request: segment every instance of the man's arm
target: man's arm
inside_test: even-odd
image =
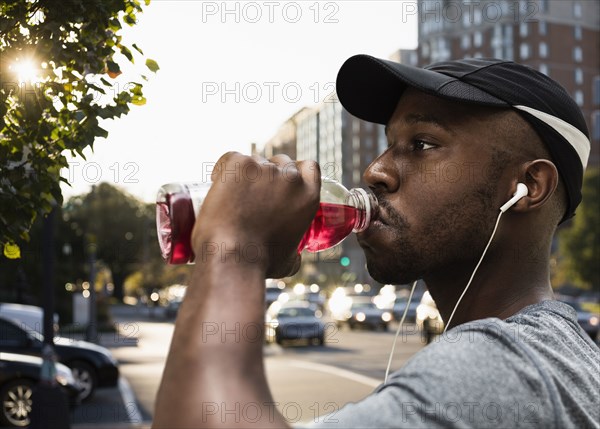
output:
[[[266,380],[263,363],[264,298],[265,278],[289,275],[299,267],[299,258],[295,249],[316,211],[319,199],[320,177],[314,164],[296,164],[286,157],[273,157],[274,164],[235,154],[226,154],[219,162],[213,174],[213,185],[203,205],[191,240],[197,258],[193,276],[178,316],[170,350],[157,399],[153,428],[204,427],[284,427],[288,424],[276,409]],[[258,412],[249,419],[242,411],[250,407]],[[252,174],[243,175],[252,169]]]

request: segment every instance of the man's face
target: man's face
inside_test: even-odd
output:
[[[359,242],[365,251],[369,273],[379,282],[401,284],[430,276],[460,276],[472,269],[490,235],[502,201],[497,191],[500,180],[508,189],[512,171],[507,166],[505,156],[496,148],[499,139],[495,134],[499,120],[490,109],[449,102],[409,88],[403,95],[387,127],[388,149],[369,166],[364,178],[380,200],[380,217],[364,232],[358,235]]]

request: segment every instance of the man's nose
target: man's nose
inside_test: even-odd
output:
[[[390,151],[386,151],[377,158],[368,166],[363,175],[364,180],[372,190],[379,190],[388,193],[393,193],[398,189],[400,182],[397,170],[392,158]]]

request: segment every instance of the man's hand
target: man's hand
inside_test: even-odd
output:
[[[297,270],[300,260],[297,250],[300,240],[318,210],[320,189],[320,172],[316,163],[292,161],[289,157],[279,155],[268,160],[228,153],[220,159],[212,176],[213,185],[202,205],[192,236],[192,245],[196,256],[193,276],[177,318],[175,330],[157,398],[153,424],[154,428],[201,427],[287,427],[285,419],[274,407],[263,364],[265,278],[281,278]],[[220,411],[245,408],[246,403],[260,407],[260,417],[249,422]],[[241,332],[253,332],[258,335],[242,335]],[[212,412],[205,411],[208,404]]]
[[[276,278],[284,277],[296,273],[300,264],[300,256],[297,251],[299,242],[315,215],[319,204],[320,174],[319,165],[311,161],[295,162],[285,155],[278,155],[270,159],[245,156],[231,151],[219,159],[212,174],[213,185],[203,204],[192,235],[192,245],[197,258],[217,257],[224,261],[228,258],[237,262],[257,265],[265,269],[265,277]]]

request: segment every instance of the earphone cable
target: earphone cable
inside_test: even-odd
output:
[[[404,322],[410,303],[411,303],[414,291],[419,280],[415,280],[412,285],[408,300],[401,319],[398,326],[394,339],[387,366],[385,374],[384,385],[387,381],[395,349],[396,342]]]
[[[468,282],[458,300],[447,322],[443,332],[444,333],[446,332],[460,303],[467,291],[480,265],[483,260],[492,241],[495,235],[501,217],[504,211],[500,211],[495,224],[493,231],[487,244],[475,268],[474,269]]]

